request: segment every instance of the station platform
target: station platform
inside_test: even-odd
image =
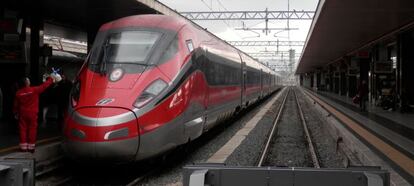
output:
[[[367,103],[367,111],[364,112],[360,111],[359,105],[352,103],[352,99],[345,96],[323,91],[318,91],[310,89],[306,89],[308,90],[321,99],[341,112],[360,124],[361,126],[370,131],[380,138],[412,159],[414,159],[414,114],[410,113],[402,113],[395,111],[382,110],[383,109]]]
[[[0,119],[0,155],[9,153],[14,152],[19,150],[19,136],[18,125],[17,121],[9,119]],[[43,125],[42,121],[38,123],[38,129],[37,140],[36,145],[39,146],[41,144],[46,143],[60,139],[61,135],[62,125],[64,123],[58,122],[56,115],[56,109],[51,108],[47,116],[46,121]]]
[[[355,104],[352,102],[352,98],[346,96],[342,96],[334,93],[323,91],[317,91],[318,94],[322,95],[331,99],[346,107],[347,107],[363,115],[370,117],[371,119],[382,120],[395,126],[397,126],[401,125],[400,129],[401,128],[404,129],[404,127],[411,128],[409,129],[414,129],[414,113],[406,112],[408,113],[402,113],[398,111],[394,111],[386,110],[378,106],[376,106],[367,102],[367,112],[361,112],[359,109],[359,104]],[[411,135],[414,135],[414,133],[411,133]]]

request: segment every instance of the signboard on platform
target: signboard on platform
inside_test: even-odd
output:
[[[359,69],[355,68],[349,68],[348,71],[347,75],[350,76],[355,76],[359,73]]]
[[[0,42],[0,63],[26,63],[26,50],[23,42]]]
[[[6,11],[5,15],[3,16],[0,15],[0,41],[14,41],[19,42],[21,36],[24,32],[23,31],[24,27],[23,26],[23,19],[17,17],[17,13],[9,11]]]
[[[360,51],[356,53],[355,57],[357,57],[359,59],[368,59],[370,57],[369,52],[370,51]]]
[[[392,73],[393,71],[393,65],[392,61],[377,61],[379,62],[374,62],[374,72],[377,73]]]
[[[14,19],[0,19],[0,32],[3,33],[17,33],[17,21]]]

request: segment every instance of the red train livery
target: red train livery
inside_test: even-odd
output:
[[[115,162],[124,162],[135,161],[153,157],[197,138],[220,121],[227,118],[252,103],[275,91],[279,86],[280,79],[272,70],[196,25],[181,18],[159,15],[137,15],[123,18],[104,24],[100,29],[84,65],[81,69],[70,97],[70,104],[64,127],[64,150],[69,157],[79,160],[94,161],[101,160]]]

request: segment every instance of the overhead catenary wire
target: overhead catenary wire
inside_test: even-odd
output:
[[[228,9],[224,7],[224,6],[221,2],[220,0],[216,0],[218,3],[224,10],[228,11]]]
[[[203,5],[209,10],[205,12],[181,12],[184,17],[195,20],[220,20],[227,26],[227,31],[219,34],[232,35],[237,37],[243,40],[250,38],[260,38],[263,36],[261,34],[254,31],[260,28],[256,28],[248,29],[253,26],[253,27],[258,25],[263,24],[263,22],[255,23],[247,25],[243,25],[243,28],[238,28],[248,32],[252,34],[246,35],[236,31],[239,29],[234,27],[235,22],[230,21],[232,20],[237,20],[232,18],[234,13],[244,13],[241,11],[230,11],[226,7],[221,0],[200,0]],[[290,0],[287,0],[287,11],[269,11],[268,12],[266,8],[265,15],[266,23],[268,19],[268,14],[270,16],[269,19],[275,19],[275,13],[279,13],[282,17],[279,19],[285,19],[285,25],[283,31],[277,31],[271,36],[278,38],[284,38],[276,35],[282,32],[287,31],[287,41],[290,41],[291,37],[290,30],[291,30],[290,21],[292,19],[308,19],[313,17],[314,12],[310,11],[299,11],[293,10],[291,13],[290,4]],[[254,50],[258,50],[262,47],[254,46],[250,46],[247,52]],[[268,29],[268,25],[266,24],[266,28],[264,28],[263,32],[268,33],[272,29]],[[283,48],[291,48],[294,46],[290,44]],[[259,16],[264,16],[263,11],[257,15]],[[259,12],[261,11],[247,11],[247,13]],[[307,15],[302,18],[301,14]],[[279,46],[275,46],[279,51]],[[241,50],[245,50],[245,49],[237,47]],[[295,66],[296,62],[292,65]],[[249,17],[244,18],[250,18],[250,14]],[[244,19],[241,17],[242,21]],[[231,15],[228,14],[231,13]]]
[[[229,23],[227,23],[224,19],[223,21],[229,29],[233,31],[239,38],[241,38],[243,37],[236,32],[235,33]],[[211,11],[214,11],[211,6],[210,6],[203,0],[200,1]]]

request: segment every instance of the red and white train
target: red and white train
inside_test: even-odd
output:
[[[65,120],[63,148],[68,156],[80,160],[108,160],[114,162],[122,162],[135,161],[153,157],[197,138],[220,121],[229,117],[238,111],[278,89],[280,84],[280,79],[272,70],[196,25],[184,19],[161,15],[139,15],[122,18],[105,24],[100,28],[93,46],[79,74],[71,95],[71,105]]]

